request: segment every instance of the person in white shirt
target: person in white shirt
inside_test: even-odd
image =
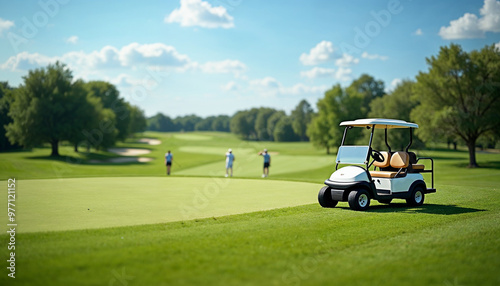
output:
[[[226,172],[225,177],[227,177],[229,176],[228,172],[230,169],[230,175],[232,178],[233,174],[233,162],[235,161],[235,157],[233,153],[232,154],[232,149],[228,149],[228,151],[225,155],[226,159]]]
[[[170,175],[171,167],[173,160],[173,156],[170,150],[165,154],[165,163],[167,170],[167,175]]]

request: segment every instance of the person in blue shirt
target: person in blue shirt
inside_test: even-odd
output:
[[[269,169],[271,161],[271,158],[267,150],[265,148],[263,152],[259,152],[259,155],[263,156],[264,160],[263,173],[262,177],[268,177],[269,173]]]
[[[173,160],[173,156],[170,150],[168,150],[168,151],[165,155],[165,163],[167,170],[167,175],[170,175],[171,167]]]
[[[232,154],[232,149],[228,149],[228,151],[225,155],[226,159],[226,172],[225,177],[227,177],[229,176],[228,172],[230,169],[230,175],[232,178],[233,174],[233,162],[235,161],[235,157],[233,153]]]

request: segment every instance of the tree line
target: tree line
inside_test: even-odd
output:
[[[111,147],[118,141],[122,141],[135,132],[145,131],[146,125],[146,118],[142,110],[121,98],[115,86],[105,81],[93,81],[73,80],[72,71],[63,64],[57,62],[46,67],[29,71],[28,75],[23,77],[23,83],[17,88],[10,87],[8,83],[4,82],[0,84],[0,143],[1,151],[19,147],[34,147],[48,142],[51,146],[51,156],[59,156],[59,144],[64,141],[73,145],[77,153],[79,146],[84,146],[88,149],[93,148],[97,150]]]
[[[467,146],[469,153],[469,167],[477,167],[476,154],[476,146],[495,146],[500,137],[500,69],[500,50],[493,45],[469,52],[464,51],[459,45],[453,44],[440,48],[439,54],[426,59],[428,70],[419,72],[415,80],[406,80],[401,83],[389,94],[385,94],[383,82],[375,80],[370,75],[363,75],[346,88],[336,85],[325,93],[325,97],[319,100],[317,104],[318,110],[308,128],[308,134],[315,145],[328,149],[338,146],[342,139],[342,129],[338,127],[341,121],[362,118],[381,118],[398,119],[415,122],[419,125],[414,138],[414,144],[422,144],[426,142],[462,142]],[[389,142],[404,142],[409,142],[409,132],[390,132]],[[384,136],[380,131],[376,136]],[[401,151],[404,146],[397,146]],[[358,128],[353,132],[361,132]],[[366,142],[366,138],[359,138]],[[355,138],[360,136],[350,136]],[[380,142],[384,140],[374,140]]]

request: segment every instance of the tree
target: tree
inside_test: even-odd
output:
[[[8,139],[6,135],[6,131],[5,126],[12,122],[12,118],[8,114],[11,104],[13,100],[12,93],[12,89],[7,82],[0,82],[0,152],[11,149],[18,148],[19,146],[15,144],[11,144]]]
[[[439,54],[426,59],[429,68],[428,72],[420,72],[417,78],[417,84],[415,90],[415,97],[418,97],[421,103],[410,115],[420,126],[417,134],[423,139],[427,140],[435,136],[459,136],[466,144],[469,151],[469,167],[478,167],[475,154],[476,142],[482,136],[489,133],[499,134],[500,118],[497,113],[500,108],[500,50],[493,45],[485,47],[479,51],[464,52],[459,45],[452,44],[441,48]]]
[[[270,140],[271,136],[268,132],[267,126],[268,120],[273,114],[277,112],[275,109],[269,108],[260,108],[257,115],[254,129],[255,129],[258,140]]]
[[[90,131],[99,127],[99,114],[103,107],[100,99],[89,94],[85,88],[84,81],[78,80],[73,84],[72,91],[73,96],[68,98],[68,104],[66,108],[71,113],[71,117],[64,119],[71,122],[71,127],[63,138],[73,144],[75,152],[78,152],[78,145],[84,141],[89,140],[88,135]]]
[[[145,131],[147,126],[147,120],[144,114],[144,111],[142,110],[137,106],[131,105],[127,103],[129,110],[130,116],[129,129],[127,133],[132,134]]]
[[[314,113],[312,108],[306,100],[301,100],[291,114],[292,124],[293,130],[303,142],[308,140],[307,133],[307,127],[312,119]]]
[[[167,132],[172,131],[177,131],[176,125],[174,123],[171,118],[161,113],[157,113],[157,114],[147,120],[148,128],[148,130],[155,131]]]
[[[299,139],[297,135],[295,133],[292,126],[292,121],[291,117],[287,116],[284,116],[279,120],[274,129],[274,137],[275,141],[284,142],[296,141]]]
[[[117,139],[121,141],[125,140],[129,135],[129,127],[131,118],[129,106],[124,99],[119,96],[119,92],[116,87],[112,84],[104,81],[90,81],[85,84],[86,89],[92,94],[90,95],[100,98],[102,103],[104,107],[110,109],[115,113],[116,127],[118,131]]]
[[[212,130],[212,126],[214,119],[215,121],[215,116],[209,116],[196,123],[195,128],[195,130],[200,131],[208,131]]]
[[[328,155],[330,152],[330,148],[339,145],[342,135],[341,131],[338,127],[341,121],[340,118],[340,107],[342,99],[345,95],[344,91],[341,86],[338,84],[325,92],[325,97],[317,101],[318,114],[314,116],[309,126],[308,127],[307,134],[310,138],[313,144],[318,147],[325,147]]]
[[[259,111],[256,107],[249,110],[239,111],[231,118],[230,127],[231,132],[236,134],[240,136],[241,138],[246,139],[257,139],[255,128],[255,124],[257,115]]]
[[[212,123],[212,130],[215,131],[229,132],[230,130],[230,122],[231,118],[229,116],[225,115],[220,115],[216,117],[215,117]]]
[[[385,93],[385,86],[383,81],[379,80],[375,80],[375,78],[367,74],[362,74],[358,79],[354,80],[351,84],[347,89],[347,93],[352,95],[357,94],[359,100],[362,100],[361,106],[361,110],[360,110],[363,115],[361,115],[364,119],[370,110],[369,105],[372,100],[382,97]]]
[[[193,131],[195,130],[195,126],[198,122],[202,121],[202,118],[192,114],[193,115],[180,116],[175,118],[173,121],[176,126],[176,129],[180,131]]]
[[[267,125],[267,132],[270,136],[270,140],[273,141],[275,140],[274,135],[274,131],[277,124],[281,119],[281,118],[286,117],[286,115],[284,111],[278,111],[276,112],[268,118]]]
[[[370,111],[367,117],[374,118],[380,118],[395,119],[407,121],[411,121],[410,116],[411,111],[418,105],[418,99],[412,96],[415,83],[408,80],[404,80],[389,94],[374,99],[370,104]],[[410,136],[408,129],[392,129],[388,131],[388,141],[393,150],[403,150],[409,144]],[[374,134],[373,145],[377,150],[382,150],[386,149],[385,144],[385,137],[384,130],[377,130]],[[413,147],[423,146],[422,140],[419,140],[417,136],[413,136]],[[369,133],[365,131],[365,142],[368,142]]]
[[[30,71],[28,75],[23,78],[24,82],[19,88],[15,90],[15,96],[10,108],[9,115],[13,120],[6,128],[8,137],[11,142],[15,142],[28,147],[47,142],[51,144],[51,156],[59,156],[58,146],[60,141],[66,139],[66,135],[72,130],[72,120],[67,120],[72,118],[74,110],[72,108],[72,96],[82,96],[74,93],[72,81],[73,77],[71,71],[63,64],[58,62],[54,65],[50,65],[46,68],[42,68]]]

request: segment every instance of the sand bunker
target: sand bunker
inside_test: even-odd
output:
[[[139,162],[142,163],[149,162],[153,160],[152,158],[142,157],[120,157],[116,158],[112,158],[107,160],[90,160],[89,163],[135,163]],[[108,151],[122,156],[135,156],[147,154],[151,152],[151,151],[147,149],[127,148],[109,148]]]
[[[151,145],[160,145],[161,143],[161,141],[157,139],[146,138],[142,138],[138,140],[139,143],[143,143]]]
[[[127,148],[109,148],[108,151],[122,156],[137,156],[147,154],[151,152],[151,151],[147,149]]]

